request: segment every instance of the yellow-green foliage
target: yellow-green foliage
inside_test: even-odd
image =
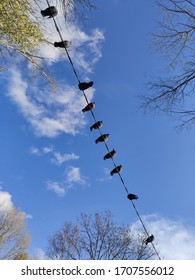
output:
[[[28,260],[29,258],[28,253],[25,253],[21,255],[16,257],[15,260]]]
[[[40,26],[34,21],[32,16],[33,12],[29,0],[0,0],[0,38],[3,43],[5,47],[7,41],[7,45],[13,45],[16,47],[18,47],[24,51],[29,52],[33,52],[38,44],[42,41],[43,35]]]

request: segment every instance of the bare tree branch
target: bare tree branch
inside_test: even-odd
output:
[[[70,222],[66,223],[65,226],[52,237],[50,239],[47,254],[50,259],[89,259],[94,260],[135,259],[150,259],[154,254],[151,248],[146,246],[143,240],[145,240],[145,235],[142,233],[133,233],[128,226],[119,226],[115,225],[113,218],[110,212],[100,214],[97,213],[93,216],[82,213],[76,225],[74,225]]]
[[[180,120],[182,124],[182,127],[194,120],[189,114],[189,119],[187,112],[192,111],[192,110],[188,108],[189,104],[189,100],[192,102],[191,107],[193,107],[194,98],[192,98],[195,90],[195,62],[194,58],[195,44],[195,4],[189,0],[156,0],[157,4],[162,11],[162,18],[159,23],[160,31],[154,35],[154,47],[160,51],[164,50],[167,59],[169,58],[170,71],[166,78],[158,78],[148,83],[149,94],[143,96],[144,101],[143,106],[144,108],[155,109],[174,115],[176,110],[178,115],[180,115]],[[182,118],[185,114],[185,119]]]

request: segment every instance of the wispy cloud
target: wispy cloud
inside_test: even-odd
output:
[[[53,162],[58,165],[60,165],[65,162],[72,160],[80,159],[79,158],[79,156],[73,153],[67,154],[68,153],[62,154],[58,152],[55,152],[53,153],[54,157],[52,160],[52,162]]]
[[[52,153],[54,149],[53,147],[43,147],[42,150],[44,154]]]
[[[47,183],[47,189],[52,191],[57,194],[57,195],[62,197],[63,196],[64,196],[66,192],[65,188],[61,185],[61,183],[55,181],[55,182],[50,181],[48,182]]]
[[[159,251],[161,257],[166,260],[172,259],[179,260],[195,260],[195,245],[193,241],[195,238],[195,225],[190,225],[180,220],[173,220],[156,215],[149,215],[142,217],[145,223],[151,234],[155,235],[155,242],[156,246]],[[135,229],[141,228],[140,227],[139,221],[131,227]]]
[[[100,178],[95,179],[100,182],[104,182],[112,179],[112,177],[110,175],[110,170],[108,168],[104,168],[104,172],[105,176]]]
[[[81,130],[86,124],[85,116],[81,112],[82,108],[86,105],[82,95],[78,95],[78,88],[64,85],[60,89],[58,94],[49,94],[46,92],[41,91],[38,87],[34,87],[31,89],[27,82],[20,72],[16,69],[11,69],[8,83],[9,85],[7,92],[7,96],[16,104],[20,111],[26,119],[31,125],[36,135],[40,136],[55,137],[62,133],[65,133],[75,135],[81,132]],[[91,89],[88,94],[89,100],[93,95],[94,89]]]
[[[87,181],[86,177],[85,177],[82,175],[81,174],[80,168],[78,167],[69,166],[66,171],[66,179],[69,184],[74,184],[87,185]]]
[[[49,154],[51,154],[52,155],[51,162],[57,165],[61,165],[65,162],[73,160],[75,160],[79,159],[79,156],[72,152],[73,153],[63,153],[63,154],[57,151],[56,152],[54,147],[45,147],[41,148],[35,147],[34,146],[30,148],[30,153],[37,156],[43,156]]]
[[[71,53],[74,58],[75,63],[77,67],[81,68],[87,73],[93,72],[92,71],[94,66],[102,56],[101,49],[102,41],[104,40],[104,36],[102,31],[97,28],[93,30],[89,36],[80,30],[78,30],[74,32],[72,40],[76,47],[72,49]],[[84,49],[85,51],[82,50]]]
[[[81,187],[89,186],[89,183],[87,177],[83,176],[79,167],[77,167],[69,166],[65,171],[64,180],[60,181],[61,182],[55,181],[48,181],[47,184],[47,189],[52,191],[56,193],[58,196],[62,197],[66,195],[69,190],[76,188],[74,187],[83,186]]]
[[[30,214],[26,214],[25,212],[25,218],[28,219],[33,219],[33,216]]]
[[[30,149],[30,153],[34,155],[39,156],[41,155],[41,153],[37,147],[31,147]]]
[[[31,117],[35,117],[35,118],[41,114],[42,114],[43,110],[41,105],[39,106],[34,103],[36,102],[32,102],[27,94],[28,85],[27,82],[22,79],[22,76],[20,72],[15,69],[11,69],[10,72],[9,81],[10,81],[9,85],[9,89],[7,93],[7,94],[15,104],[17,104],[23,115],[27,118]]]

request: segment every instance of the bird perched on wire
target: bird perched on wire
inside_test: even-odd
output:
[[[102,127],[103,123],[102,121],[97,121],[97,122],[93,124],[90,128],[91,132],[92,131],[96,129],[98,129]]]
[[[54,47],[67,48],[69,48],[71,45],[71,41],[66,40],[64,41],[58,42],[54,42]]]
[[[138,199],[138,196],[134,194],[131,193],[127,195],[127,198],[130,200],[134,200]]]
[[[45,9],[46,10],[41,10],[41,15],[44,17],[48,16],[48,18],[55,17],[58,13],[57,8],[53,6],[51,6]]]
[[[111,177],[112,176],[117,173],[120,173],[122,169],[122,165],[120,165],[116,167],[110,172]]]
[[[115,156],[116,155],[116,151],[113,149],[112,151],[108,153],[104,156],[104,160],[109,159]]]
[[[102,135],[95,140],[95,142],[96,144],[100,142],[104,142],[108,140],[109,136],[109,134],[104,134]]]
[[[78,84],[79,89],[82,91],[83,91],[93,86],[93,81],[89,82],[82,82]]]
[[[85,106],[82,110],[83,113],[91,110],[95,108],[95,102],[93,102],[89,103],[86,107]]]
[[[154,238],[154,235],[149,236],[145,241],[146,246],[147,244],[153,242]]]

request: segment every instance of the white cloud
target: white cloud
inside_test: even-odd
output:
[[[41,154],[41,153],[37,147],[31,147],[30,149],[30,153],[34,155],[40,156]]]
[[[104,168],[104,172],[105,176],[100,178],[95,179],[99,182],[104,182],[112,179],[112,177],[110,175],[110,169],[106,168]]]
[[[66,171],[66,179],[69,184],[73,184],[78,183],[76,184],[86,185],[87,183],[86,178],[82,175],[81,174],[80,168],[79,167],[75,167],[69,166],[67,170]]]
[[[44,154],[52,153],[54,149],[53,147],[43,147],[42,150]]]
[[[66,192],[65,188],[61,186],[61,183],[54,181],[56,182],[49,181],[47,184],[47,189],[50,190],[54,191],[57,195],[62,197],[63,196],[64,196]]]
[[[39,136],[55,137],[62,133],[66,133],[70,134],[75,135],[81,132],[81,130],[86,124],[85,116],[82,113],[82,108],[86,105],[84,99],[82,95],[78,95],[78,88],[69,86],[62,86],[57,94],[48,94],[48,92],[41,90],[37,87],[33,87],[31,92],[24,79],[19,71],[15,69],[10,70],[9,83],[9,87],[7,93],[9,97],[18,107],[20,111],[30,124],[36,134]],[[88,94],[89,101],[93,95],[94,89],[91,88]]]
[[[79,157],[79,156],[73,153],[69,154],[65,153],[66,154],[62,154],[58,152],[54,152],[54,159],[52,159],[52,163],[53,162],[58,165],[60,165],[65,162],[67,161],[74,160],[78,159]]]
[[[144,216],[143,219],[150,234],[154,234],[156,247],[159,251],[159,253],[162,259],[168,260],[172,259],[173,260],[195,260],[195,246],[194,242],[195,238],[195,225],[191,225],[187,224],[180,220],[173,220],[161,217],[158,215],[150,215],[148,216]],[[140,223],[138,222],[131,227],[135,230],[140,228]]]
[[[17,104],[21,111],[24,116],[28,118],[29,117],[35,117],[35,118],[41,114],[43,110],[42,110],[41,106],[37,106],[35,103],[30,100],[30,97],[28,97],[27,92],[28,87],[27,82],[23,81],[22,78],[21,73],[18,71],[14,69],[13,68],[10,72],[9,80],[10,78],[9,90],[7,93],[7,94],[12,100],[15,104]]]
[[[65,173],[65,178],[62,182],[52,181],[48,181],[47,184],[47,189],[55,192],[57,195],[62,197],[66,195],[68,191],[74,188],[76,186],[74,185],[88,186],[87,178],[82,175],[80,169],[81,168],[69,166],[66,170]]]
[[[33,219],[33,216],[30,214],[26,214],[25,212],[25,218],[28,219]]]
[[[74,153],[67,153],[61,154],[60,152],[56,151],[55,151],[54,147],[44,147],[39,149],[39,148],[33,146],[33,147],[30,148],[30,153],[37,156],[42,156],[46,154],[51,154],[53,155],[53,159],[52,157],[51,162],[57,165],[59,165],[63,164],[63,163],[71,160],[75,160],[79,159],[79,156]]]
[[[3,210],[7,210],[11,209],[14,206],[12,200],[12,195],[11,197],[10,193],[4,191],[0,191],[0,209]]]

